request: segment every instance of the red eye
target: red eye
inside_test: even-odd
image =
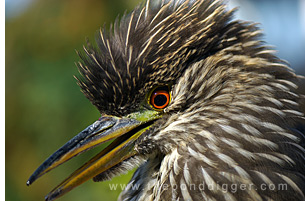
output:
[[[164,90],[156,89],[158,90],[156,90],[151,94],[150,103],[154,108],[159,109],[164,109],[167,105],[168,107],[168,105],[170,101],[170,96],[168,91]]]

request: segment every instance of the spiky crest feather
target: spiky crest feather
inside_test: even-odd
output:
[[[120,115],[125,114],[138,107],[139,103],[145,95],[152,87],[166,83],[174,82],[181,74],[190,63],[200,60],[214,53],[223,48],[231,46],[234,42],[242,40],[252,41],[258,34],[255,33],[256,27],[245,23],[234,22],[230,22],[233,11],[228,12],[225,5],[220,1],[192,1],[188,0],[184,1],[179,1],[167,0],[165,1],[147,1],[145,5],[137,8],[128,15],[124,15],[120,21],[117,19],[109,32],[104,28],[99,31],[96,39],[98,47],[96,49],[88,42],[84,49],[85,55],[81,54],[82,62],[78,63],[79,70],[82,76],[78,79],[78,83],[86,97],[103,113]],[[253,36],[243,36],[241,31],[245,29],[253,32]],[[229,40],[233,33],[239,33],[236,37],[236,41]]]

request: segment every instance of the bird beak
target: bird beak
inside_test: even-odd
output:
[[[74,137],[54,153],[45,161],[43,162],[31,176],[27,182],[27,186],[31,184],[39,177],[65,162],[77,155],[109,140],[115,139],[111,144],[73,173],[46,196],[45,200],[53,200],[72,190],[74,188],[88,180],[103,172],[125,160],[137,154],[134,148],[135,142],[141,134],[151,126],[156,119],[160,118],[157,111],[145,110],[142,111],[130,114],[126,117],[102,116],[101,118]]]

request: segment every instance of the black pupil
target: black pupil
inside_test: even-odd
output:
[[[157,95],[154,99],[154,104],[157,106],[162,106],[166,104],[167,102],[167,97],[165,95],[159,94],[161,95]]]

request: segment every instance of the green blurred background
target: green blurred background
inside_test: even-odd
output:
[[[26,181],[33,171],[51,154],[72,137],[99,118],[99,113],[80,92],[73,75],[79,75],[74,63],[79,60],[74,50],[81,50],[87,36],[93,42],[96,31],[106,23],[107,28],[118,14],[122,15],[125,10],[131,11],[141,0],[22,0],[6,0],[6,111],[6,161],[5,166],[6,185],[5,192],[7,201],[36,201],[43,200],[44,196],[65,178],[104,147],[99,147],[72,160],[39,179],[30,187],[26,187]],[[96,183],[89,181],[60,198],[61,201],[108,200],[115,200],[120,192],[120,187],[115,191],[109,189],[109,184],[123,184],[128,182],[132,173],[115,178],[111,181]],[[285,28],[281,31],[270,27],[271,31],[276,30],[275,35],[283,34],[285,39],[279,38],[280,42],[286,42],[291,45],[293,41],[303,49],[304,35],[302,41],[295,39],[298,37],[286,35],[283,31],[292,29]],[[293,55],[302,60],[295,65],[298,73],[304,74],[304,56],[297,56],[297,53],[303,54],[304,50],[296,50]],[[258,2],[262,3],[271,2],[270,7],[275,9],[275,16],[279,13],[284,18],[285,12],[280,12],[278,7],[270,1],[258,1],[249,0],[236,2]],[[284,28],[284,20],[278,22],[279,26]],[[276,23],[272,20],[265,30]],[[297,21],[292,20],[287,22],[289,26]],[[287,43],[283,44],[285,51],[288,47]],[[298,2],[276,0],[276,2]],[[267,8],[269,17],[272,13]],[[292,11],[292,17],[297,12]],[[268,17],[262,17],[262,19],[271,19]],[[284,59],[290,59],[283,54]],[[273,20],[280,19],[274,16]],[[243,9],[249,14],[248,9]],[[302,26],[292,25],[297,28]],[[283,5],[285,9],[290,7]],[[282,44],[274,44],[280,47]],[[289,60],[297,61],[293,58]],[[290,33],[299,33],[294,31]]]

